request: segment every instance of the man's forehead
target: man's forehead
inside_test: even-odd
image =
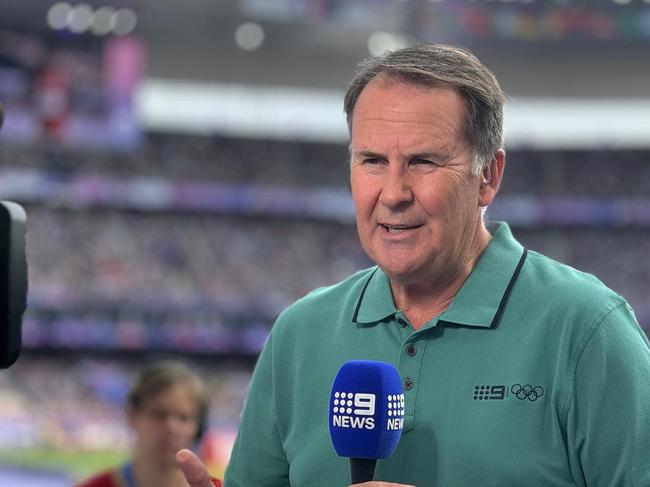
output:
[[[402,153],[420,154],[448,152],[451,148],[466,141],[461,122],[450,117],[431,117],[427,120],[411,116],[403,117],[399,114],[388,119],[368,113],[368,116],[362,115],[352,127],[349,149],[352,153],[390,150],[391,147],[398,147]]]
[[[389,125],[413,125],[409,130],[426,130],[427,126],[436,131],[443,129],[455,131],[463,123],[465,108],[464,99],[454,90],[447,87],[424,87],[401,83],[382,83],[374,84],[370,83],[364,90],[358,100],[353,113],[351,128],[353,137],[355,127],[368,126],[373,130],[392,130]]]
[[[379,75],[369,81],[359,94],[357,99],[357,103],[369,92],[380,90],[389,90],[396,89],[416,93],[418,92],[425,95],[446,94],[449,96],[464,98],[462,93],[454,86],[441,82],[422,82],[400,77],[384,75]]]

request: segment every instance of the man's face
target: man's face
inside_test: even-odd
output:
[[[471,174],[473,151],[465,139],[462,127],[465,107],[463,98],[453,89],[442,87],[431,88],[377,79],[366,85],[357,101],[352,119],[351,142],[351,184],[359,236],[364,250],[392,279],[402,283],[432,283],[434,279],[453,280],[475,255],[481,214],[480,207],[487,204],[481,194],[481,177]]]
[[[175,465],[175,455],[178,450],[190,447],[197,432],[199,416],[199,405],[197,400],[189,389],[183,385],[174,385],[152,397],[145,400],[139,408],[129,413],[129,422],[136,436],[136,447],[163,466]]]

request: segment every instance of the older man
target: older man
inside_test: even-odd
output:
[[[357,273],[339,284],[311,293],[281,313],[257,364],[225,481],[226,487],[277,486],[318,487],[347,485],[349,477],[348,460],[337,457],[330,443],[327,420],[329,386],[341,363],[355,358],[393,362],[402,377],[405,391],[405,422],[401,441],[392,457],[377,463],[376,480],[419,486],[585,486],[650,485],[650,346],[625,300],[592,277],[525,249],[514,239],[505,223],[485,225],[483,212],[496,196],[503,174],[502,121],[503,94],[493,74],[466,50],[444,45],[422,45],[397,51],[363,63],[346,96],[345,105],[351,136],[351,185],[360,242],[377,266]],[[182,457],[183,468],[197,467],[193,458]],[[376,481],[366,485],[398,485]]]

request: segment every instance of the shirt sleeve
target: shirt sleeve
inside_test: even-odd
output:
[[[603,314],[585,338],[574,363],[572,395],[567,410],[567,446],[572,473],[578,484],[591,487],[650,486],[650,462],[647,457],[650,450],[650,345],[643,331],[639,326],[629,305],[622,303]]]
[[[240,418],[238,433],[224,479],[224,487],[278,487],[289,486],[289,467],[279,431],[276,413],[276,399],[274,383],[278,378],[273,374],[273,332],[261,353],[254,371],[249,391]]]

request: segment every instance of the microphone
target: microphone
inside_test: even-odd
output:
[[[338,455],[350,458],[352,485],[373,480],[375,467],[377,459],[385,459],[393,453],[399,441],[403,427],[404,411],[404,395],[399,374],[392,364],[376,361],[357,360],[345,362],[339,370],[332,385],[329,403],[329,426],[332,443]]]

